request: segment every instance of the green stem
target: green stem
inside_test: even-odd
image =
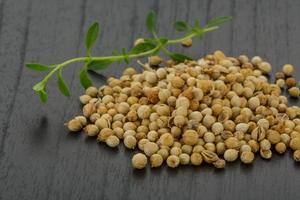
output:
[[[60,64],[56,65],[56,67],[51,70],[45,77],[42,81],[42,82],[46,83],[50,78],[53,75],[58,71],[70,64],[79,62],[98,61],[107,60],[114,61],[118,61],[124,59],[124,56],[122,55],[118,55],[120,56],[114,56],[94,57],[88,57],[90,56],[84,57],[80,57],[67,60],[64,62]],[[133,54],[128,56],[130,58],[135,58],[144,57],[153,53],[157,50],[161,48],[164,48],[162,49],[166,50],[165,48],[159,45],[156,47],[148,51],[137,54]],[[191,33],[181,38],[170,40],[165,44],[167,45],[171,45],[180,43],[185,40],[191,38],[195,37],[198,34],[194,33]],[[203,30],[203,33],[209,32],[219,28],[216,26],[209,28]]]

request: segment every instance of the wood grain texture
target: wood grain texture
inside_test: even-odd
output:
[[[64,74],[72,90],[72,98],[68,99],[61,96],[57,90],[54,79],[49,85],[48,90],[50,94],[49,103],[42,105],[31,89],[32,85],[41,78],[39,74],[24,69],[24,62],[33,61],[52,63],[84,54],[83,36],[86,29],[93,21],[99,21],[102,29],[101,38],[95,49],[94,54],[108,55],[114,50],[118,50],[122,47],[130,47],[134,38],[141,37],[147,34],[144,24],[145,16],[151,8],[158,13],[158,30],[160,35],[175,37],[180,34],[174,32],[171,25],[174,20],[186,20],[192,23],[196,19],[201,19],[202,23],[215,16],[224,15],[232,15],[235,20],[222,26],[220,30],[205,36],[204,42],[197,42],[189,50],[176,46],[171,49],[190,54],[194,59],[218,49],[223,50],[226,54],[236,56],[240,54],[246,54],[250,56],[259,55],[267,59],[277,71],[284,63],[291,63],[297,66],[297,75],[299,79],[300,53],[300,0],[282,0],[227,0],[223,1],[213,0],[163,0],[61,0],[0,0],[0,173],[0,199],[136,199],[254,199],[300,199],[299,187],[300,183],[300,166],[294,163],[289,152],[284,156],[275,155],[270,162],[257,158],[253,166],[244,166],[238,162],[228,165],[226,170],[218,171],[208,166],[198,167],[181,167],[174,170],[164,167],[155,170],[148,168],[143,171],[136,171],[131,168],[130,158],[134,154],[120,146],[117,150],[112,150],[82,135],[69,134],[63,125],[64,122],[81,112],[77,98],[83,91],[78,82],[78,66],[67,68]],[[127,66],[121,65],[103,71],[102,75],[91,74],[97,86],[103,84],[108,76],[120,76],[121,72]],[[292,104],[300,104],[295,100]],[[133,66],[138,66],[132,61]]]

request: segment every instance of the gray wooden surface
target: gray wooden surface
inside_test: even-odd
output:
[[[159,15],[158,29],[160,34],[172,37],[177,36],[170,25],[175,20],[186,20],[190,22],[198,18],[203,22],[215,16],[224,15],[231,15],[235,18],[232,23],[228,23],[219,30],[206,36],[203,42],[195,42],[193,48],[182,50],[196,58],[220,48],[229,55],[247,54],[251,56],[259,55],[271,62],[275,69],[279,69],[284,63],[291,63],[296,66],[299,79],[300,53],[300,1],[296,0],[230,0],[193,0],[188,1],[176,0],[49,0],[0,0],[0,199],[161,199],[300,199],[300,165],[294,164],[289,152],[284,156],[274,155],[271,161],[265,161],[257,158],[252,166],[245,167],[238,162],[227,166],[224,171],[217,171],[212,167],[182,167],[172,170],[165,167],[153,170],[136,171],[131,168],[130,159],[133,152],[127,151],[122,147],[117,150],[112,150],[80,135],[69,134],[62,123],[81,112],[77,98],[83,91],[78,82],[78,66],[68,68],[64,73],[72,89],[72,98],[66,99],[59,94],[55,85],[55,81],[51,81],[48,88],[50,94],[49,101],[46,105],[41,104],[31,89],[32,85],[41,79],[41,75],[24,68],[24,61],[38,61],[44,63],[53,63],[84,54],[83,38],[86,28],[94,21],[99,21],[102,29],[101,40],[94,51],[98,55],[108,55],[113,50],[118,50],[124,47],[130,47],[134,38],[147,35],[144,20],[149,10],[153,8]],[[104,76],[119,76],[126,65],[122,65],[102,71]],[[93,76],[98,86],[104,83],[103,77]],[[299,105],[297,101],[291,102]]]

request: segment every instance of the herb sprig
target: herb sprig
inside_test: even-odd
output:
[[[186,32],[183,37],[176,39],[168,39],[160,36],[159,38],[155,30],[156,20],[156,15],[152,10],[148,15],[146,21],[146,25],[149,32],[151,33],[152,37],[144,39],[144,42],[138,44],[129,50],[122,48],[121,53],[113,52],[113,56],[103,56],[101,57],[92,55],[92,49],[96,42],[100,31],[99,24],[96,22],[91,25],[88,30],[85,39],[85,44],[87,51],[87,55],[83,57],[72,58],[61,63],[53,65],[48,65],[36,63],[27,63],[26,65],[29,69],[42,72],[48,72],[48,74],[39,82],[33,86],[33,90],[40,96],[41,101],[45,103],[48,99],[48,95],[46,91],[46,87],[49,79],[53,77],[56,73],[57,77],[57,84],[60,92],[67,97],[71,95],[70,90],[63,78],[62,72],[65,67],[73,63],[82,62],[84,64],[80,71],[79,76],[80,82],[83,87],[87,88],[93,84],[88,74],[88,71],[96,71],[105,69],[115,62],[119,62],[123,61],[128,64],[130,59],[133,59],[157,54],[162,50],[172,59],[177,62],[182,62],[186,60],[191,60],[191,58],[183,54],[169,51],[167,48],[168,45],[172,45],[179,44],[183,41],[191,38],[198,37],[202,38],[205,33],[218,29],[219,25],[231,19],[229,16],[212,18],[205,26],[200,26],[199,21],[196,21],[194,25],[190,25],[183,21],[177,21],[173,24],[175,29],[180,32]]]

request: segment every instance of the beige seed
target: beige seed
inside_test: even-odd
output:
[[[88,87],[85,92],[86,94],[87,95],[91,97],[96,97],[98,93],[98,89],[95,87]]]
[[[152,156],[151,154],[150,161],[151,167],[160,167],[162,165],[163,161],[163,157],[159,154],[153,154]]]
[[[83,126],[82,125],[81,121],[77,119],[73,119],[69,121],[67,125],[68,129],[73,132],[76,132],[81,130]]]
[[[271,159],[272,155],[272,151],[269,149],[270,150],[266,150],[260,149],[260,154],[262,158],[267,159]]]
[[[291,96],[294,97],[298,98],[300,94],[300,89],[297,87],[293,87],[288,90],[288,91]]]
[[[226,161],[222,159],[218,159],[217,161],[213,162],[213,164],[217,169],[221,169],[225,168],[226,164]]]
[[[159,148],[157,144],[153,142],[149,142],[145,144],[144,145],[143,149],[145,154],[148,156],[150,156],[157,152]]]
[[[172,168],[174,168],[178,167],[178,166],[180,162],[179,157],[175,155],[170,155],[167,159],[167,165]]]
[[[225,140],[225,144],[227,148],[232,149],[239,149],[240,145],[240,144],[239,140],[235,137],[229,137],[229,138]]]
[[[129,148],[130,149],[134,149],[136,147],[137,141],[135,137],[131,135],[129,135],[125,137],[123,142],[124,142],[125,147]]]
[[[106,140],[106,143],[108,146],[113,148],[118,146],[120,142],[119,138],[117,136],[113,135],[109,136]]]
[[[234,149],[227,149],[224,153],[224,158],[226,161],[231,162],[235,161],[238,157],[238,151]]]
[[[300,150],[295,150],[297,151],[294,151],[293,155],[293,159],[297,162],[300,162]]]
[[[132,158],[132,166],[137,169],[142,169],[146,167],[147,163],[147,158],[144,154],[140,153],[135,154]]]
[[[163,60],[160,56],[153,56],[149,57],[149,63],[150,65],[155,66],[159,65]]]
[[[242,152],[240,157],[241,161],[245,164],[251,164],[253,162],[254,158],[254,153],[253,153],[250,151],[245,151],[243,152]]]
[[[81,95],[79,98],[80,102],[85,105],[85,104],[89,103],[89,101],[93,98],[91,96],[87,95]]]
[[[80,121],[82,125],[82,126],[86,126],[87,125],[87,121],[86,117],[82,116],[76,116],[75,119]]]
[[[174,137],[169,133],[164,133],[164,134],[160,136],[158,143],[161,145],[168,146],[172,146],[174,142]]]
[[[198,140],[198,133],[196,131],[192,130],[188,130],[186,131],[185,131],[182,137],[184,144],[190,145],[194,145],[197,144]]]
[[[296,150],[300,150],[300,137],[294,137],[296,138],[292,138],[289,145],[291,149]]]
[[[198,166],[202,164],[203,160],[203,159],[200,153],[198,153],[194,152],[194,154],[193,152],[190,158],[190,161],[192,165],[194,165]]]
[[[294,70],[294,69],[293,65],[289,64],[285,64],[282,69],[283,73],[287,76],[291,76],[293,74]]]
[[[151,110],[149,106],[145,105],[143,105],[139,107],[137,111],[137,113],[139,117],[139,118],[143,119],[147,119],[150,115],[151,114]]]
[[[183,165],[188,165],[190,162],[190,158],[189,154],[183,153],[179,155],[180,164]]]
[[[190,38],[188,38],[184,40],[181,42],[182,45],[188,47],[192,46],[192,39]]]
[[[175,76],[171,81],[172,86],[175,88],[182,88],[184,86],[185,82],[181,77],[177,76]]]
[[[280,142],[275,145],[275,150],[280,154],[281,154],[285,153],[286,149],[286,144],[282,142]]]
[[[174,155],[179,156],[182,152],[181,148],[179,147],[172,147],[170,150],[170,155]]]
[[[272,68],[270,64],[267,62],[262,62],[258,64],[259,69],[264,73],[266,73],[266,74],[270,72],[271,72]]]
[[[99,129],[96,125],[92,124],[87,125],[84,129],[84,130],[88,136],[94,136],[98,135],[99,131]]]
[[[157,154],[161,155],[164,161],[165,160],[167,159],[169,155],[169,151],[166,149],[159,149],[157,152]]]

